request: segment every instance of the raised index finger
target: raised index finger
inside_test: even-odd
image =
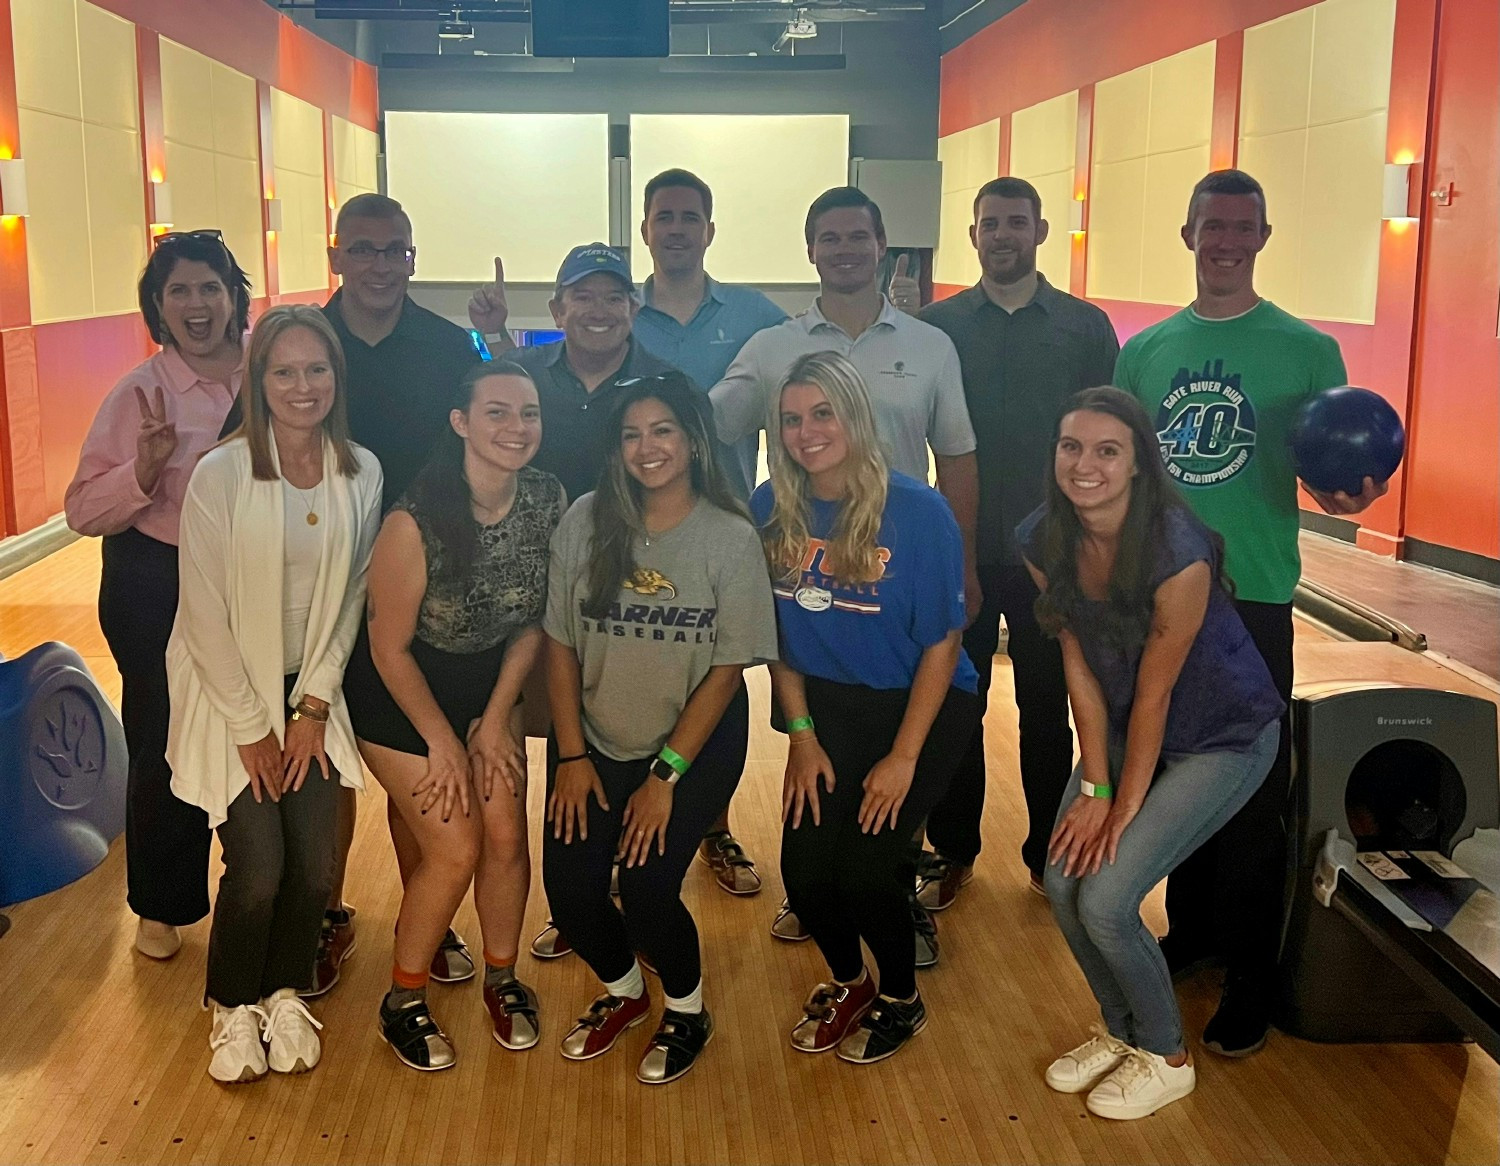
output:
[[[144,390],[141,386],[137,385],[132,387],[135,395],[142,420],[154,420],[150,404]]]
[[[498,287],[503,289],[504,285],[504,276],[503,261],[500,256],[494,256],[494,268],[495,282]]]
[[[163,390],[161,385],[155,386],[154,403],[155,407],[154,418],[161,422],[165,422],[166,418],[166,414]]]

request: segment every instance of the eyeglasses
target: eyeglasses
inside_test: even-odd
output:
[[[223,246],[223,232],[216,229],[201,229],[192,231],[174,231],[164,233],[153,238],[153,248],[159,248],[166,244],[176,243],[188,240],[203,242],[216,242]]]
[[[377,248],[368,243],[360,242],[342,248],[346,256],[356,264],[365,265],[374,263],[377,258],[382,256],[395,264],[409,265],[414,261],[417,248],[396,242],[383,248]]]

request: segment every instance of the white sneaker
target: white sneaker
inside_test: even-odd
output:
[[[321,1043],[317,1031],[324,1027],[312,1015],[293,988],[282,988],[261,1002],[266,1016],[265,1029],[268,1051],[267,1063],[272,1071],[291,1074],[309,1071],[318,1064],[321,1053]]]
[[[134,946],[143,954],[153,959],[164,960],[172,958],[181,947],[182,942],[179,929],[175,926],[139,917]]]
[[[1102,1025],[1091,1025],[1090,1030],[1094,1035],[1086,1042],[1056,1059],[1046,1070],[1045,1079],[1048,1086],[1058,1092],[1073,1094],[1089,1090],[1114,1069],[1132,1052],[1132,1047],[1112,1037]]]
[[[261,1039],[262,1026],[265,1019],[265,1012],[258,1005],[244,1005],[231,1008],[214,1004],[210,1046],[213,1054],[209,1068],[210,1075],[217,1081],[232,1084],[257,1080],[267,1072],[267,1063]]]
[[[1121,1120],[1130,1120],[1146,1116],[1192,1092],[1196,1083],[1195,1069],[1190,1061],[1178,1067],[1171,1066],[1160,1056],[1145,1050],[1132,1048],[1123,1062],[1087,1095],[1086,1104],[1089,1111],[1100,1117]]]

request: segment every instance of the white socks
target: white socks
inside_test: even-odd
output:
[[[702,978],[687,997],[675,998],[669,995],[665,996],[665,1007],[676,1012],[693,1015],[702,1013],[703,1008]]]
[[[626,976],[616,981],[604,982],[604,988],[609,995],[622,998],[637,999],[645,993],[645,983],[643,973],[639,963],[633,961],[631,969]],[[698,1008],[701,1010],[701,1000]]]

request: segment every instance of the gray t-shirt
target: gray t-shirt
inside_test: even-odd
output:
[[[615,760],[633,760],[654,755],[668,738],[691,694],[713,665],[754,665],[777,659],[777,636],[772,596],[760,538],[750,523],[701,499],[687,518],[665,534],[633,543],[634,571],[603,620],[584,617],[594,493],[580,497],[563,518],[552,539],[545,631],[554,639],[573,648],[581,664],[583,724],[588,742]]]

